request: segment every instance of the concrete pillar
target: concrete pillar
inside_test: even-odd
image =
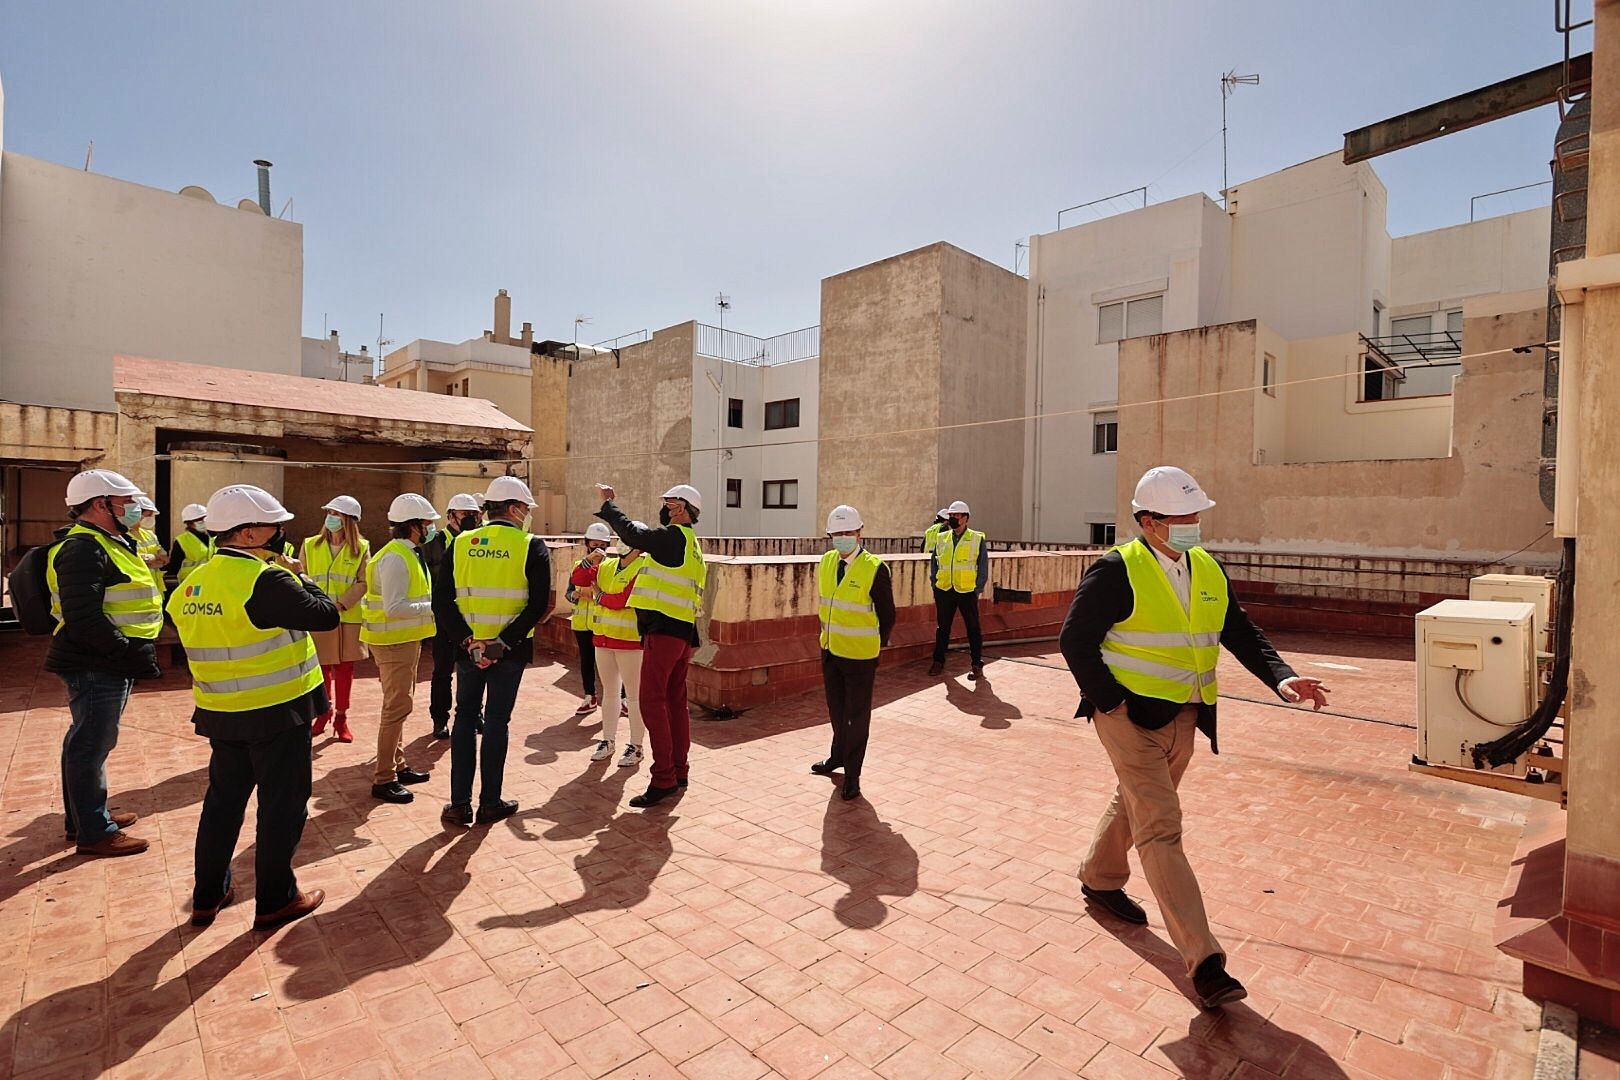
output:
[[[1613,631],[1620,618],[1620,543],[1620,395],[1620,283],[1586,292],[1579,382],[1581,458],[1576,596],[1569,715],[1569,777],[1564,909],[1570,919],[1620,933],[1620,784],[1614,781],[1620,773],[1620,636]],[[1586,261],[1620,255],[1620,0],[1600,0],[1596,3]]]
[[[494,301],[494,319],[493,340],[497,343],[506,344],[510,343],[511,311],[511,300],[506,289],[499,289]]]

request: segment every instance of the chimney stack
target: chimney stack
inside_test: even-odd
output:
[[[525,347],[531,346],[533,342],[533,327],[532,322],[526,321],[522,323],[521,338],[521,344]]]
[[[268,160],[258,159],[253,162],[257,166],[258,188],[258,201],[261,209],[267,217],[274,216],[271,207],[269,171],[273,164]]]
[[[494,303],[494,339],[497,343],[510,344],[511,308],[511,300],[505,288],[498,290]]]

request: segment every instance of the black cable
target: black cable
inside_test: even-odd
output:
[[[1563,544],[1563,555],[1557,578],[1557,613],[1554,625],[1554,665],[1545,696],[1531,716],[1502,737],[1473,747],[1471,753],[1476,768],[1494,768],[1516,761],[1542,739],[1555,722],[1566,696],[1570,666],[1575,584],[1575,541],[1566,537]]]

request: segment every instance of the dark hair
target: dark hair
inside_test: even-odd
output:
[[[513,506],[522,506],[527,509],[526,505],[520,500],[505,500],[501,501],[486,501],[484,509],[487,518],[505,517]]]
[[[404,522],[390,523],[390,533],[392,537],[402,539],[408,539],[412,526],[422,524],[424,519],[412,519]]]
[[[1150,517],[1156,520],[1164,520],[1168,515],[1147,510],[1135,510],[1132,517],[1140,528],[1144,517]]]
[[[686,508],[690,521],[694,524],[699,520],[700,514],[700,510],[689,502],[683,499],[682,501]]]
[[[218,543],[227,544],[240,533],[244,530],[262,527],[269,523],[243,523],[230,529],[220,532],[216,532],[208,534]]]
[[[68,509],[68,518],[76,520],[87,511],[91,504],[103,496],[94,496]]]

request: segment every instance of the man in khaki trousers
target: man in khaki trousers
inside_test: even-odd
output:
[[[372,796],[388,803],[410,803],[415,796],[405,785],[426,782],[431,774],[410,769],[403,753],[403,724],[413,709],[415,685],[422,641],[434,636],[430,578],[419,548],[435,536],[438,513],[423,495],[406,493],[394,498],[388,513],[392,538],[367,563],[361,639],[368,645],[378,668],[383,693]]]
[[[1061,650],[1083,693],[1079,714],[1090,717],[1117,776],[1118,786],[1100,821],[1079,875],[1085,900],[1127,923],[1147,924],[1147,913],[1123,891],[1130,875],[1128,851],[1134,845],[1172,941],[1186,963],[1198,1002],[1209,1009],[1246,997],[1245,988],[1225,970],[1225,956],[1210,927],[1196,876],[1183,849],[1181,809],[1177,789],[1192,756],[1195,730],[1203,730],[1216,753],[1216,664],[1223,645],[1252,673],[1290,703],[1310,700],[1318,710],[1326,703],[1326,689],[1318,680],[1296,676],[1231,596],[1223,569],[1201,546],[1200,515],[1215,506],[1190,475],[1178,468],[1162,466],[1147,471],[1137,486],[1132,508],[1142,536],[1111,551],[1091,567],[1079,586],[1062,631]]]

